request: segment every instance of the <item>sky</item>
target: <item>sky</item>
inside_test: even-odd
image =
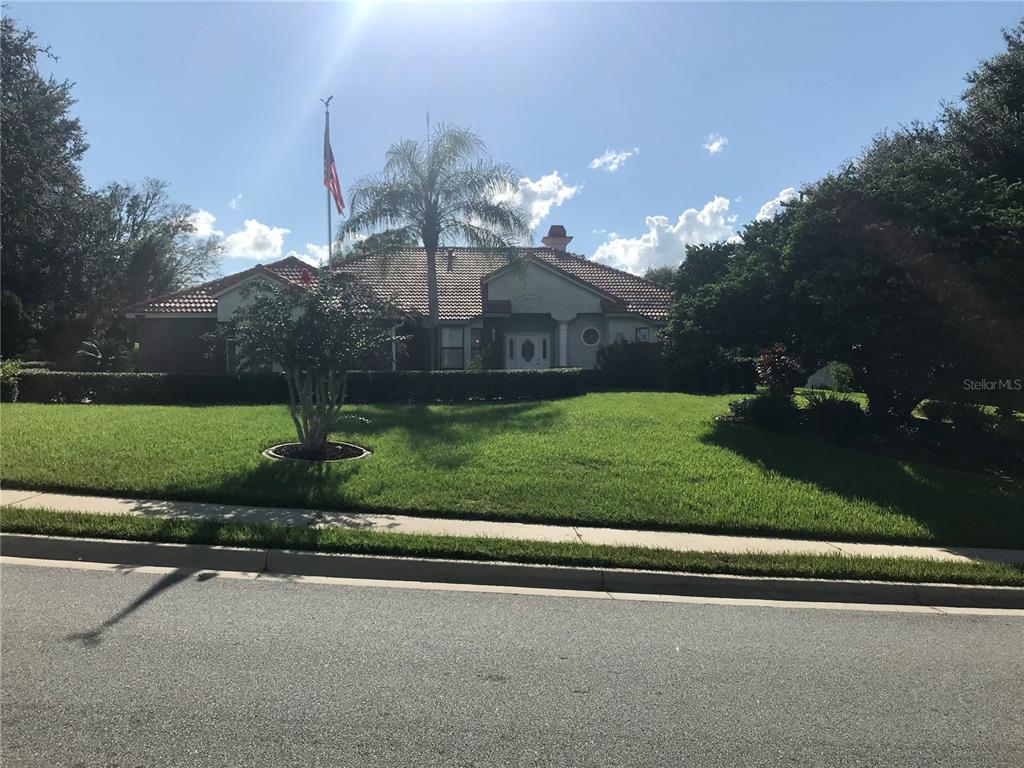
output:
[[[223,237],[225,254],[219,271],[229,273],[291,254],[315,262],[326,254],[325,190],[322,183],[323,98],[332,94],[332,144],[344,191],[359,176],[380,172],[388,145],[400,139],[424,137],[426,118],[476,129],[495,159],[512,164],[520,180],[515,194],[535,223],[535,245],[553,223],[567,226],[572,251],[633,272],[681,262],[686,244],[734,238],[750,220],[772,214],[801,187],[852,159],[877,134],[917,119],[930,120],[962,91],[964,74],[1003,47],[1000,30],[1024,17],[1024,3],[524,3],[518,4],[252,3],[9,3],[5,12],[36,31],[60,58],[42,69],[75,82],[76,109],[91,144],[81,167],[90,186],[155,177],[168,181],[173,200],[195,206],[197,232]]]

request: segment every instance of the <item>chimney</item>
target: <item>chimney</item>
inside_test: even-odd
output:
[[[543,237],[541,241],[544,246],[558,251],[565,252],[568,245],[573,239],[571,236],[567,236],[565,227],[562,225],[552,225],[549,229],[547,236]]]
[[[453,272],[454,254],[454,248],[448,248],[447,253],[447,272]]]

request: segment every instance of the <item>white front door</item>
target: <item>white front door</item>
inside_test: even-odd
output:
[[[551,351],[549,334],[523,333],[506,334],[505,347],[505,369],[540,369],[550,367]]]

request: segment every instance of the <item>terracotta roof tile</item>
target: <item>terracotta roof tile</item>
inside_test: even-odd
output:
[[[540,260],[616,300],[604,303],[609,311],[629,311],[659,322],[666,319],[670,302],[670,292],[651,282],[579,256],[547,248],[520,248],[519,254]],[[424,248],[408,248],[386,257],[378,254],[362,256],[340,263],[336,268],[357,277],[384,299],[410,314],[427,315],[426,254]],[[448,248],[442,248],[436,256],[438,278],[439,314],[441,320],[468,320],[482,314],[481,279],[508,264],[506,255],[486,250],[457,247],[451,249],[452,263],[448,269]],[[140,302],[127,310],[128,314],[215,314],[217,294],[258,271],[267,270],[287,280],[298,283],[303,270],[317,271],[293,256],[280,261],[256,267],[175,293]]]
[[[650,319],[660,321],[666,319],[671,298],[669,291],[647,280],[606,266],[582,257],[547,248],[521,248],[519,253],[538,259],[618,300],[622,305],[613,309],[637,313]],[[340,264],[338,268],[355,275],[372,287],[383,298],[392,301],[403,310],[425,316],[427,312],[426,279],[426,252],[421,247],[399,251],[387,257],[376,255],[362,256]],[[452,270],[448,270],[448,249],[441,249],[436,257],[438,278],[439,316],[441,320],[461,320],[479,316],[482,311],[481,279],[509,263],[503,254],[485,250],[457,247],[452,249]]]
[[[308,270],[315,275],[316,270],[295,257],[288,257],[277,262],[261,265],[176,292],[148,299],[131,306],[124,311],[129,314],[215,314],[217,307],[216,295],[233,285],[256,273],[267,270],[287,280],[299,283],[302,270]]]

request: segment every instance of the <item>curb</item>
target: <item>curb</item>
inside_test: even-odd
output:
[[[221,570],[306,576],[445,583],[722,598],[997,609],[1024,609],[1024,588],[948,584],[834,580],[716,575],[585,567],[410,558],[281,550],[58,537],[0,533],[0,554],[13,557],[171,567],[199,570]]]

